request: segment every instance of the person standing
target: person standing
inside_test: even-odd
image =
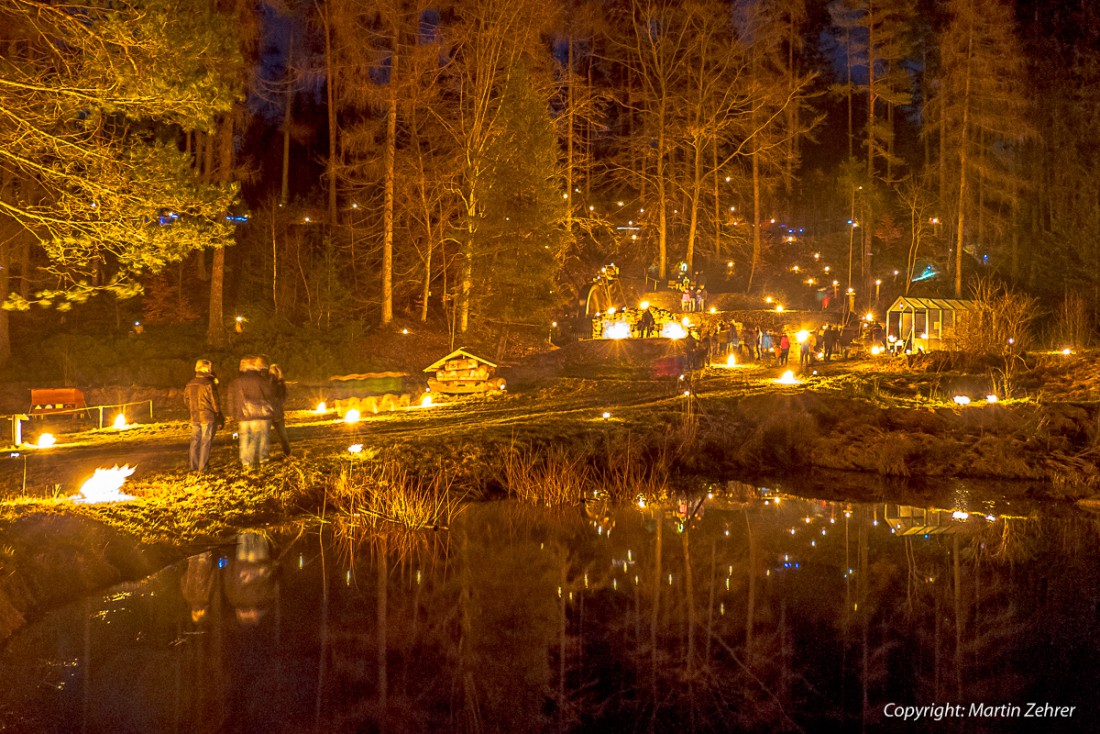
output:
[[[199,358],[194,366],[195,375],[185,386],[184,399],[189,411],[192,431],[190,440],[189,465],[191,471],[204,472],[207,468],[213,437],[217,427],[224,421],[220,408],[217,389],[217,380],[213,373],[211,361]]]
[[[284,457],[292,455],[285,423],[285,405],[287,390],[282,370],[279,365],[272,363],[269,368],[268,375],[272,390],[272,398],[271,402],[273,407],[272,426],[274,433],[282,448]]]
[[[241,359],[239,376],[231,383],[229,395],[234,419],[238,422],[239,456],[243,468],[255,468],[265,460],[273,413],[271,383],[263,373],[265,365],[261,357],[246,357]]]
[[[778,346],[779,350],[778,355],[778,365],[787,367],[791,345],[788,334],[784,331],[780,338]]]

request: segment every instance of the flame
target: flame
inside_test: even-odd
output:
[[[605,326],[604,333],[604,337],[608,339],[619,340],[629,338],[631,333],[630,325],[625,322],[615,322]]]
[[[120,467],[116,465],[112,469],[97,468],[92,477],[84,482],[78,495],[72,498],[74,502],[90,504],[134,500],[135,497],[121,493],[120,489],[127,477],[133,474],[136,468],[128,465]]]
[[[361,453],[363,450],[363,444],[354,444],[348,447],[348,452],[354,454]]]
[[[126,417],[123,413],[119,413],[115,418],[113,422],[113,428],[120,430],[126,430],[129,426]]]
[[[784,372],[782,376],[774,381],[776,384],[789,385],[797,385],[801,382],[795,378],[793,371],[789,370]]]
[[[727,359],[727,366],[732,367],[736,365],[735,355],[732,352]]]
[[[361,417],[359,410],[355,409],[349,409],[345,414],[343,419],[345,423],[352,424],[356,423],[360,421]]]
[[[56,443],[56,439],[51,433],[42,433],[37,440],[37,448],[48,448],[54,446]]]
[[[327,412],[327,406],[325,402],[321,400],[317,405],[314,411],[315,413],[320,414]]]
[[[431,394],[425,393],[421,400],[419,404],[423,407],[429,407],[433,404],[433,400]]]
[[[678,323],[669,321],[662,329],[661,334],[662,337],[672,339],[680,339],[685,337],[687,333],[683,327]]]
[[[971,401],[969,397],[964,395],[957,395],[952,399],[955,403],[961,406],[970,404]]]

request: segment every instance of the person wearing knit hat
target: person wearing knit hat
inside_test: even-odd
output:
[[[204,472],[207,468],[213,437],[217,427],[223,420],[218,397],[217,380],[213,373],[211,361],[204,359],[198,359],[195,365],[195,376],[185,385],[184,400],[189,410],[192,432],[190,444],[189,464],[191,471]]]

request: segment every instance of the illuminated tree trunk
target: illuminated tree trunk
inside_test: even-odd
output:
[[[225,248],[231,243],[225,242],[214,249],[210,278],[209,314],[207,333],[207,342],[209,346],[220,348],[227,344],[227,335],[224,322],[223,287],[224,286]],[[219,165],[217,171],[217,179],[222,183],[228,184],[232,178],[233,152],[233,113],[229,112],[223,117],[218,134]]]
[[[762,253],[760,198],[760,175],[759,153],[757,149],[757,144],[754,140],[752,145],[753,149],[751,154],[752,168],[753,198],[753,231],[752,260],[747,287],[746,291],[751,291],[754,277],[760,265]]]
[[[387,106],[386,137],[384,160],[385,173],[384,190],[384,229],[382,263],[382,301],[381,322],[383,326],[391,324],[393,320],[393,257],[395,173],[397,104],[398,100],[397,86],[400,32],[398,22],[395,18],[392,36],[390,76],[388,86],[389,97]]]

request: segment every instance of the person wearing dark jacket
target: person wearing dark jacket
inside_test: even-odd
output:
[[[272,402],[273,393],[270,381],[264,373],[266,365],[262,357],[244,357],[240,363],[240,375],[230,384],[229,397],[234,419],[238,422],[239,456],[243,468],[254,468],[266,460],[268,438],[274,413]]]
[[[205,359],[199,359],[195,365],[195,375],[185,386],[184,399],[189,411],[192,430],[190,445],[189,466],[192,471],[204,472],[207,468],[213,437],[217,427],[223,420],[218,398],[217,380],[213,374],[211,362]]]
[[[275,436],[279,440],[284,456],[291,456],[291,449],[285,423],[285,403],[287,395],[287,390],[282,370],[277,364],[271,364],[268,371],[268,377],[270,381],[272,390],[272,405],[273,409],[272,426]]]

